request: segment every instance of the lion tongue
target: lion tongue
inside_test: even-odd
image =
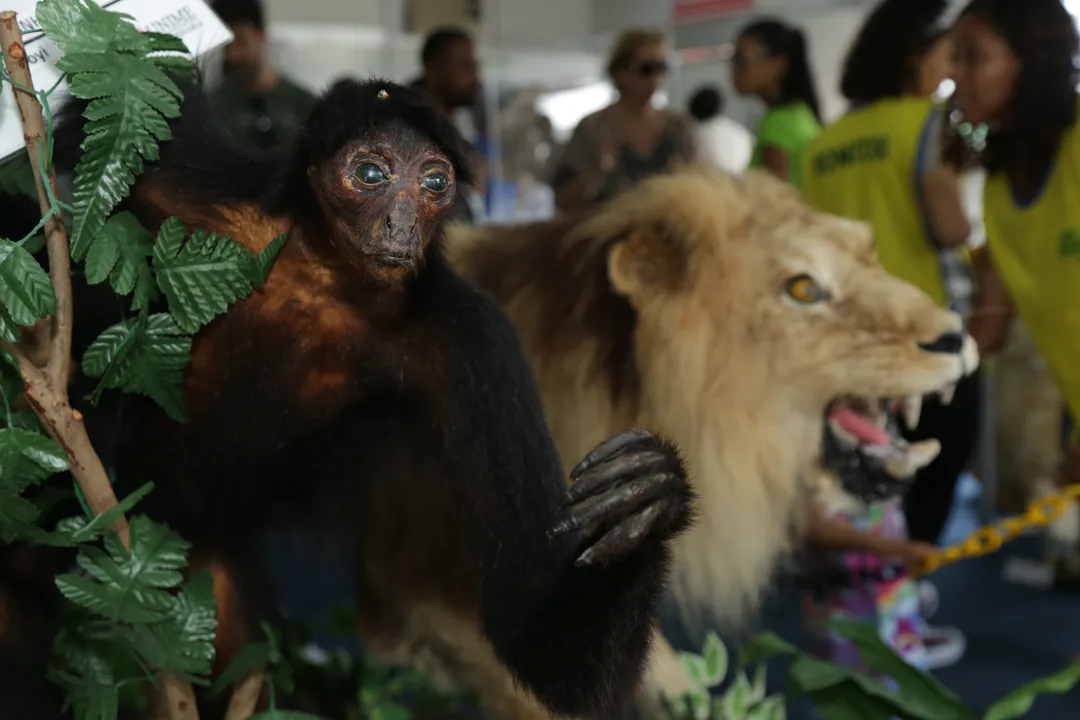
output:
[[[888,445],[893,441],[890,435],[867,418],[853,409],[841,405],[832,409],[828,417],[838,425],[841,429],[857,438],[861,443],[869,445]]]

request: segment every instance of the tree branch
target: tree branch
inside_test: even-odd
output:
[[[243,677],[235,684],[228,708],[226,713],[225,720],[247,720],[255,713],[264,683],[265,675],[262,670],[255,670]]]
[[[69,406],[68,387],[71,362],[72,302],[69,245],[61,211],[53,206],[44,182],[49,182],[53,197],[58,193],[52,167],[42,169],[41,162],[49,159],[49,148],[45,147],[47,135],[40,104],[34,92],[25,47],[15,11],[0,12],[0,42],[8,75],[23,87],[11,87],[16,97],[42,215],[49,218],[45,225],[50,274],[56,301],[56,312],[53,317],[48,359],[44,370],[35,365],[23,350],[9,343],[2,344],[17,360],[24,383],[24,395],[50,435],[67,454],[70,469],[91,511],[98,515],[115,507],[117,500],[104,467],[89,439],[81,414]],[[161,673],[162,688],[158,695],[161,717],[170,720],[199,720],[194,692],[190,684],[168,673]],[[111,527],[130,550],[130,534],[126,518],[120,516]]]
[[[55,387],[66,387],[69,378],[73,306],[70,278],[70,258],[67,234],[59,208],[54,210],[43,180],[47,177],[54,197],[58,194],[54,174],[50,166],[44,175],[41,170],[41,160],[50,158],[41,105],[36,95],[24,89],[34,87],[29,69],[27,56],[20,29],[14,11],[0,12],[0,45],[3,49],[5,67],[12,80],[24,87],[12,86],[21,118],[28,155],[32,168],[42,217],[52,213],[45,225],[45,230],[50,272],[56,301],[56,312],[53,316],[49,358],[46,371]]]

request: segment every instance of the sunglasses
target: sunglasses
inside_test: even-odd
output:
[[[643,61],[636,66],[636,70],[639,75],[647,77],[666,74],[669,69],[669,65],[667,61],[663,60],[653,60],[651,61]]]

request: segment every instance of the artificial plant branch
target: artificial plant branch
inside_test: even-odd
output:
[[[26,91],[33,86],[21,30],[13,11],[0,12],[0,45],[3,49],[5,67],[10,78],[21,120],[29,159],[32,167],[41,215],[46,219],[44,227],[52,281],[56,303],[56,311],[53,315],[49,357],[46,368],[47,375],[55,388],[67,387],[70,371],[73,304],[70,280],[70,258],[67,234],[60,209],[54,207],[50,197],[58,194],[52,167],[41,169],[42,158],[49,162],[52,154],[46,146],[47,133],[44,125],[42,107],[35,93]]]
[[[48,356],[44,369],[33,363],[23,349],[6,342],[2,345],[17,360],[24,383],[24,395],[50,435],[67,455],[70,469],[92,513],[101,514],[116,506],[117,500],[107,473],[88,436],[81,413],[69,406],[68,390],[70,368],[73,304],[70,274],[70,249],[61,209],[53,200],[57,194],[55,175],[50,163],[51,149],[45,146],[47,136],[41,105],[35,93],[22,34],[14,11],[2,11],[0,15],[0,46],[20,114],[27,151],[33,169],[40,210],[44,219],[50,273],[57,310],[53,316]],[[159,675],[162,686],[158,698],[161,718],[165,720],[199,720],[194,693],[190,684],[169,673]],[[111,527],[130,550],[130,534],[127,519],[120,515]]]
[[[235,684],[225,718],[225,720],[246,720],[255,714],[258,702],[261,695],[265,677],[264,671],[256,670],[247,674]]]

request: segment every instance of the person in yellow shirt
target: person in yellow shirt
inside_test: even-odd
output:
[[[988,247],[975,262],[978,284],[975,309],[968,327],[985,355],[1003,346],[1013,313],[1020,314],[1062,392],[1072,419],[1080,418],[1080,120],[1080,102],[1077,91],[1080,75],[1074,61],[1080,51],[1076,21],[1059,0],[974,0],[966,6],[955,26],[956,53],[954,74],[957,105],[967,122],[990,128],[979,160],[988,172],[983,204]],[[1066,465],[1071,481],[1080,481],[1080,448],[1074,431]]]
[[[946,20],[947,0],[883,0],[868,17],[845,57],[840,89],[850,104],[849,111],[810,142],[802,152],[802,191],[807,202],[820,211],[868,222],[873,227],[878,254],[885,269],[930,293],[937,302],[967,316],[974,288],[963,245],[970,233],[956,172],[943,162],[942,142],[947,124],[944,111],[931,98],[949,74],[951,47]],[[897,418],[909,442],[937,438],[942,450],[932,463],[920,470],[905,496],[848,516],[838,513],[811,523],[808,542],[819,553],[830,536],[860,531],[871,549],[885,536],[893,537],[908,558],[933,549],[949,517],[958,479],[974,453],[978,432],[980,381],[977,375],[962,380],[950,405],[928,396],[919,419]],[[859,617],[858,608],[875,608],[866,618],[877,623],[886,642],[898,643],[896,651],[914,665],[934,669],[957,662],[964,652],[965,639],[959,629],[926,624],[937,591],[926,582],[913,583],[902,564],[886,582],[865,580],[862,586],[832,588],[822,596],[845,613]],[[842,658],[842,645],[833,654]]]
[[[822,132],[803,152],[803,195],[810,204],[821,211],[869,222],[874,229],[876,249],[886,270],[924,290],[939,303],[968,316],[974,287],[964,244],[970,233],[957,172],[943,161],[942,143],[948,123],[943,108],[930,97],[950,74],[952,44],[944,18],[948,0],[885,0],[868,17],[845,60],[840,87],[852,109]],[[919,472],[904,500],[909,534],[913,539],[935,544],[948,519],[958,478],[972,458],[977,440],[980,408],[980,377],[977,373],[960,382],[951,404],[945,405],[936,397],[926,399],[916,427],[905,427],[905,436],[912,442],[936,437],[943,447],[938,457]]]

